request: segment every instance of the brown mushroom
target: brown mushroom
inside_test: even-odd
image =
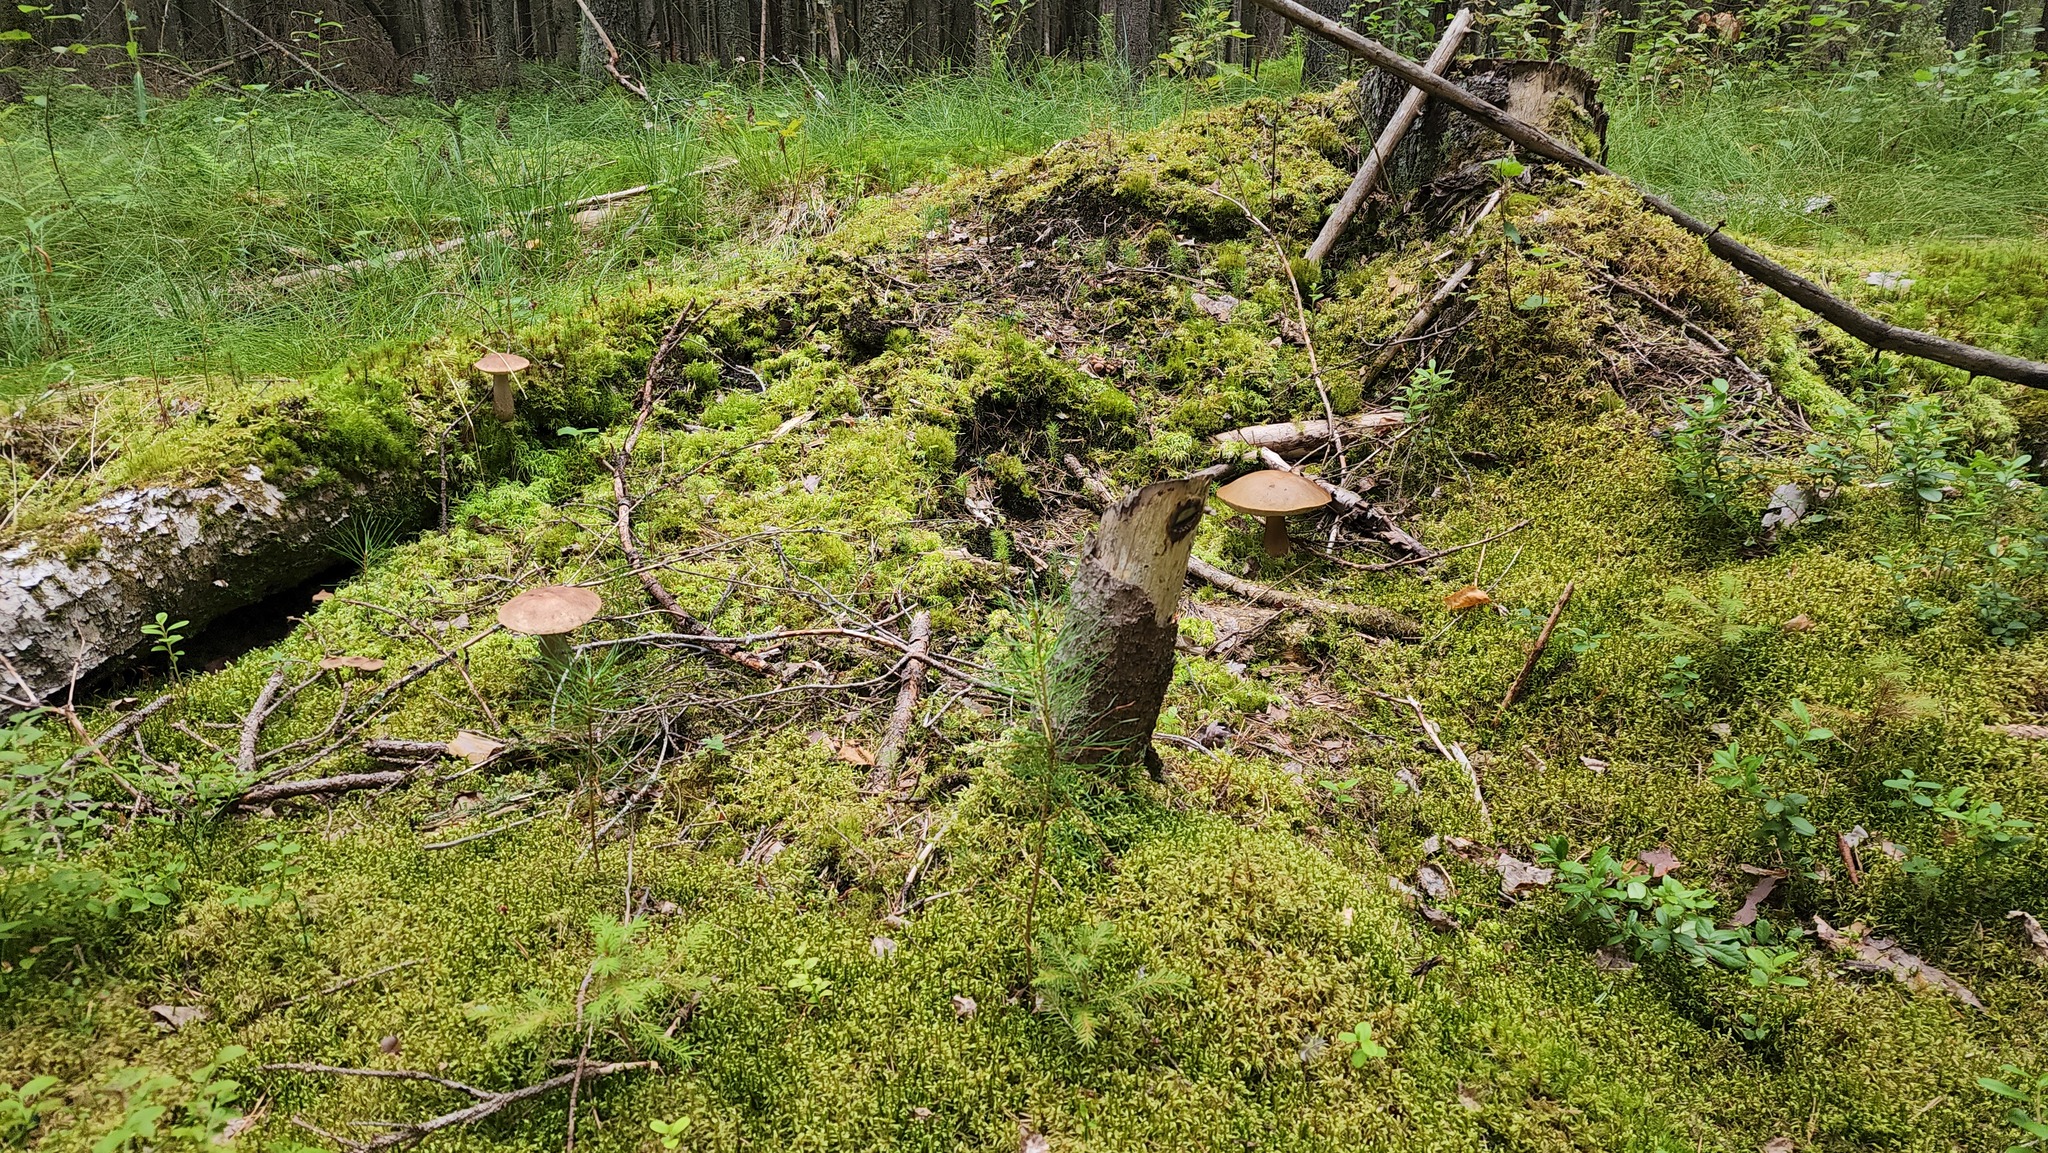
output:
[[[1222,503],[1235,510],[1262,519],[1265,525],[1263,540],[1266,553],[1273,557],[1285,557],[1291,548],[1285,523],[1287,517],[1314,511],[1328,505],[1332,498],[1324,489],[1297,473],[1269,469],[1249,474],[1219,488],[1215,495]]]
[[[502,423],[509,423],[515,419],[515,405],[511,382],[511,374],[527,369],[531,363],[525,358],[513,353],[491,352],[479,359],[473,366],[479,371],[491,376],[493,381],[493,410],[495,418]]]
[[[566,664],[570,655],[568,635],[595,617],[602,608],[601,596],[591,590],[574,586],[554,585],[525,590],[499,608],[497,615],[499,623],[512,632],[536,637],[543,657],[556,664]]]

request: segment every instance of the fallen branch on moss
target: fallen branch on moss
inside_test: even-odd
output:
[[[1575,590],[1575,582],[1568,581],[1562,593],[1545,621],[1530,650],[1521,669],[1503,698],[1496,717],[1496,725],[1500,722],[1518,697],[1545,650],[1552,634]]]
[[[1420,625],[1397,613],[1378,607],[1337,602],[1300,594],[1292,594],[1236,577],[1198,558],[1190,558],[1189,573],[1207,583],[1250,602],[1345,621],[1372,635],[1410,640],[1420,635]]]
[[[283,781],[251,788],[242,794],[234,803],[239,808],[256,808],[282,800],[366,789],[384,789],[404,783],[411,774],[406,770],[394,769],[293,781]]]
[[[912,619],[901,682],[893,713],[876,755],[874,768],[866,784],[865,793],[876,795],[893,790],[895,783],[895,771],[911,726],[922,689],[931,634],[930,613],[920,610]]]
[[[1916,356],[1976,374],[2039,388],[2048,388],[2048,364],[1896,325],[1866,312],[1729,236],[1720,224],[1709,225],[1655,194],[1641,192],[1642,204],[1704,240],[1709,251],[1745,274],[1819,316],[1870,347]],[[1577,170],[1605,176],[1620,175],[1541,129],[1522,120],[1399,53],[1294,0],[1255,0],[1258,4],[1315,33],[1461,111],[1476,122],[1537,155]]]
[[[1220,448],[1227,449],[1242,447],[1270,450],[1284,457],[1298,457],[1349,435],[1404,427],[1405,415],[1397,411],[1361,413],[1338,420],[1335,430],[1328,420],[1300,421],[1250,426],[1217,434],[1211,441]]]
[[[1385,343],[1361,375],[1361,389],[1369,389],[1405,346],[1419,338],[1435,320],[1445,305],[1458,291],[1476,267],[1476,261],[1468,259],[1443,282],[1432,296],[1419,307],[1398,335]]]
[[[352,1153],[364,1153],[413,1144],[438,1131],[480,1121],[512,1105],[579,1083],[582,1079],[601,1077],[624,1071],[660,1068],[656,1062],[643,1061],[591,1065],[580,1062],[569,1072],[520,1089],[496,1093],[428,1073],[410,1070],[386,1070],[340,1067],[307,1063],[287,1063],[259,1066],[260,1072],[298,1072],[426,1082],[471,1096],[478,1103],[420,1122],[395,1124],[390,1131],[368,1141],[357,1141],[323,1130],[294,1114],[292,1123],[329,1140]]]

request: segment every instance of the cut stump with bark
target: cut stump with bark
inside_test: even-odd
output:
[[[1109,506],[1097,532],[1083,548],[1070,589],[1070,605],[1052,657],[1057,680],[1064,687],[1054,728],[1062,758],[1075,763],[1159,767],[1150,742],[1174,668],[1178,605],[1194,535],[1205,509],[1210,478],[1201,476],[1152,484]]]

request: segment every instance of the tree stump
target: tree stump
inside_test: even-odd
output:
[[[1442,101],[1430,101],[1419,124],[1406,135],[1384,169],[1383,185],[1404,208],[1391,218],[1420,217],[1419,224],[1436,231],[1445,226],[1452,211],[1464,208],[1475,195],[1490,190],[1497,182],[1487,163],[1512,151],[1509,142]],[[1462,62],[1451,69],[1447,77],[1480,97],[1574,145],[1587,155],[1605,162],[1608,116],[1598,96],[1598,81],[1577,67],[1548,61],[1482,59]],[[1393,114],[1408,90],[1407,82],[1384,72],[1373,72],[1360,82],[1368,123],[1382,123]]]
[[[1129,767],[1143,764],[1156,773],[1159,766],[1150,742],[1174,668],[1178,606],[1194,535],[1204,512],[1210,477],[1198,476],[1148,485],[1108,507],[1096,535],[1084,546],[1070,590],[1070,605],[1051,660],[1059,696],[1054,705],[1058,756],[1071,763]]]

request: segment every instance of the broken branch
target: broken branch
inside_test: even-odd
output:
[[[1575,582],[1568,581],[1563,591],[1543,625],[1530,650],[1521,669],[1503,698],[1496,717],[1497,725],[1518,697],[1536,666],[1549,641],[1552,634],[1575,589]]]
[[[1292,594],[1236,577],[1196,557],[1190,557],[1188,569],[1190,574],[1224,591],[1253,603],[1337,619],[1353,625],[1368,634],[1386,637],[1411,639],[1420,635],[1420,626],[1406,617],[1379,607],[1336,602],[1299,594]]]

